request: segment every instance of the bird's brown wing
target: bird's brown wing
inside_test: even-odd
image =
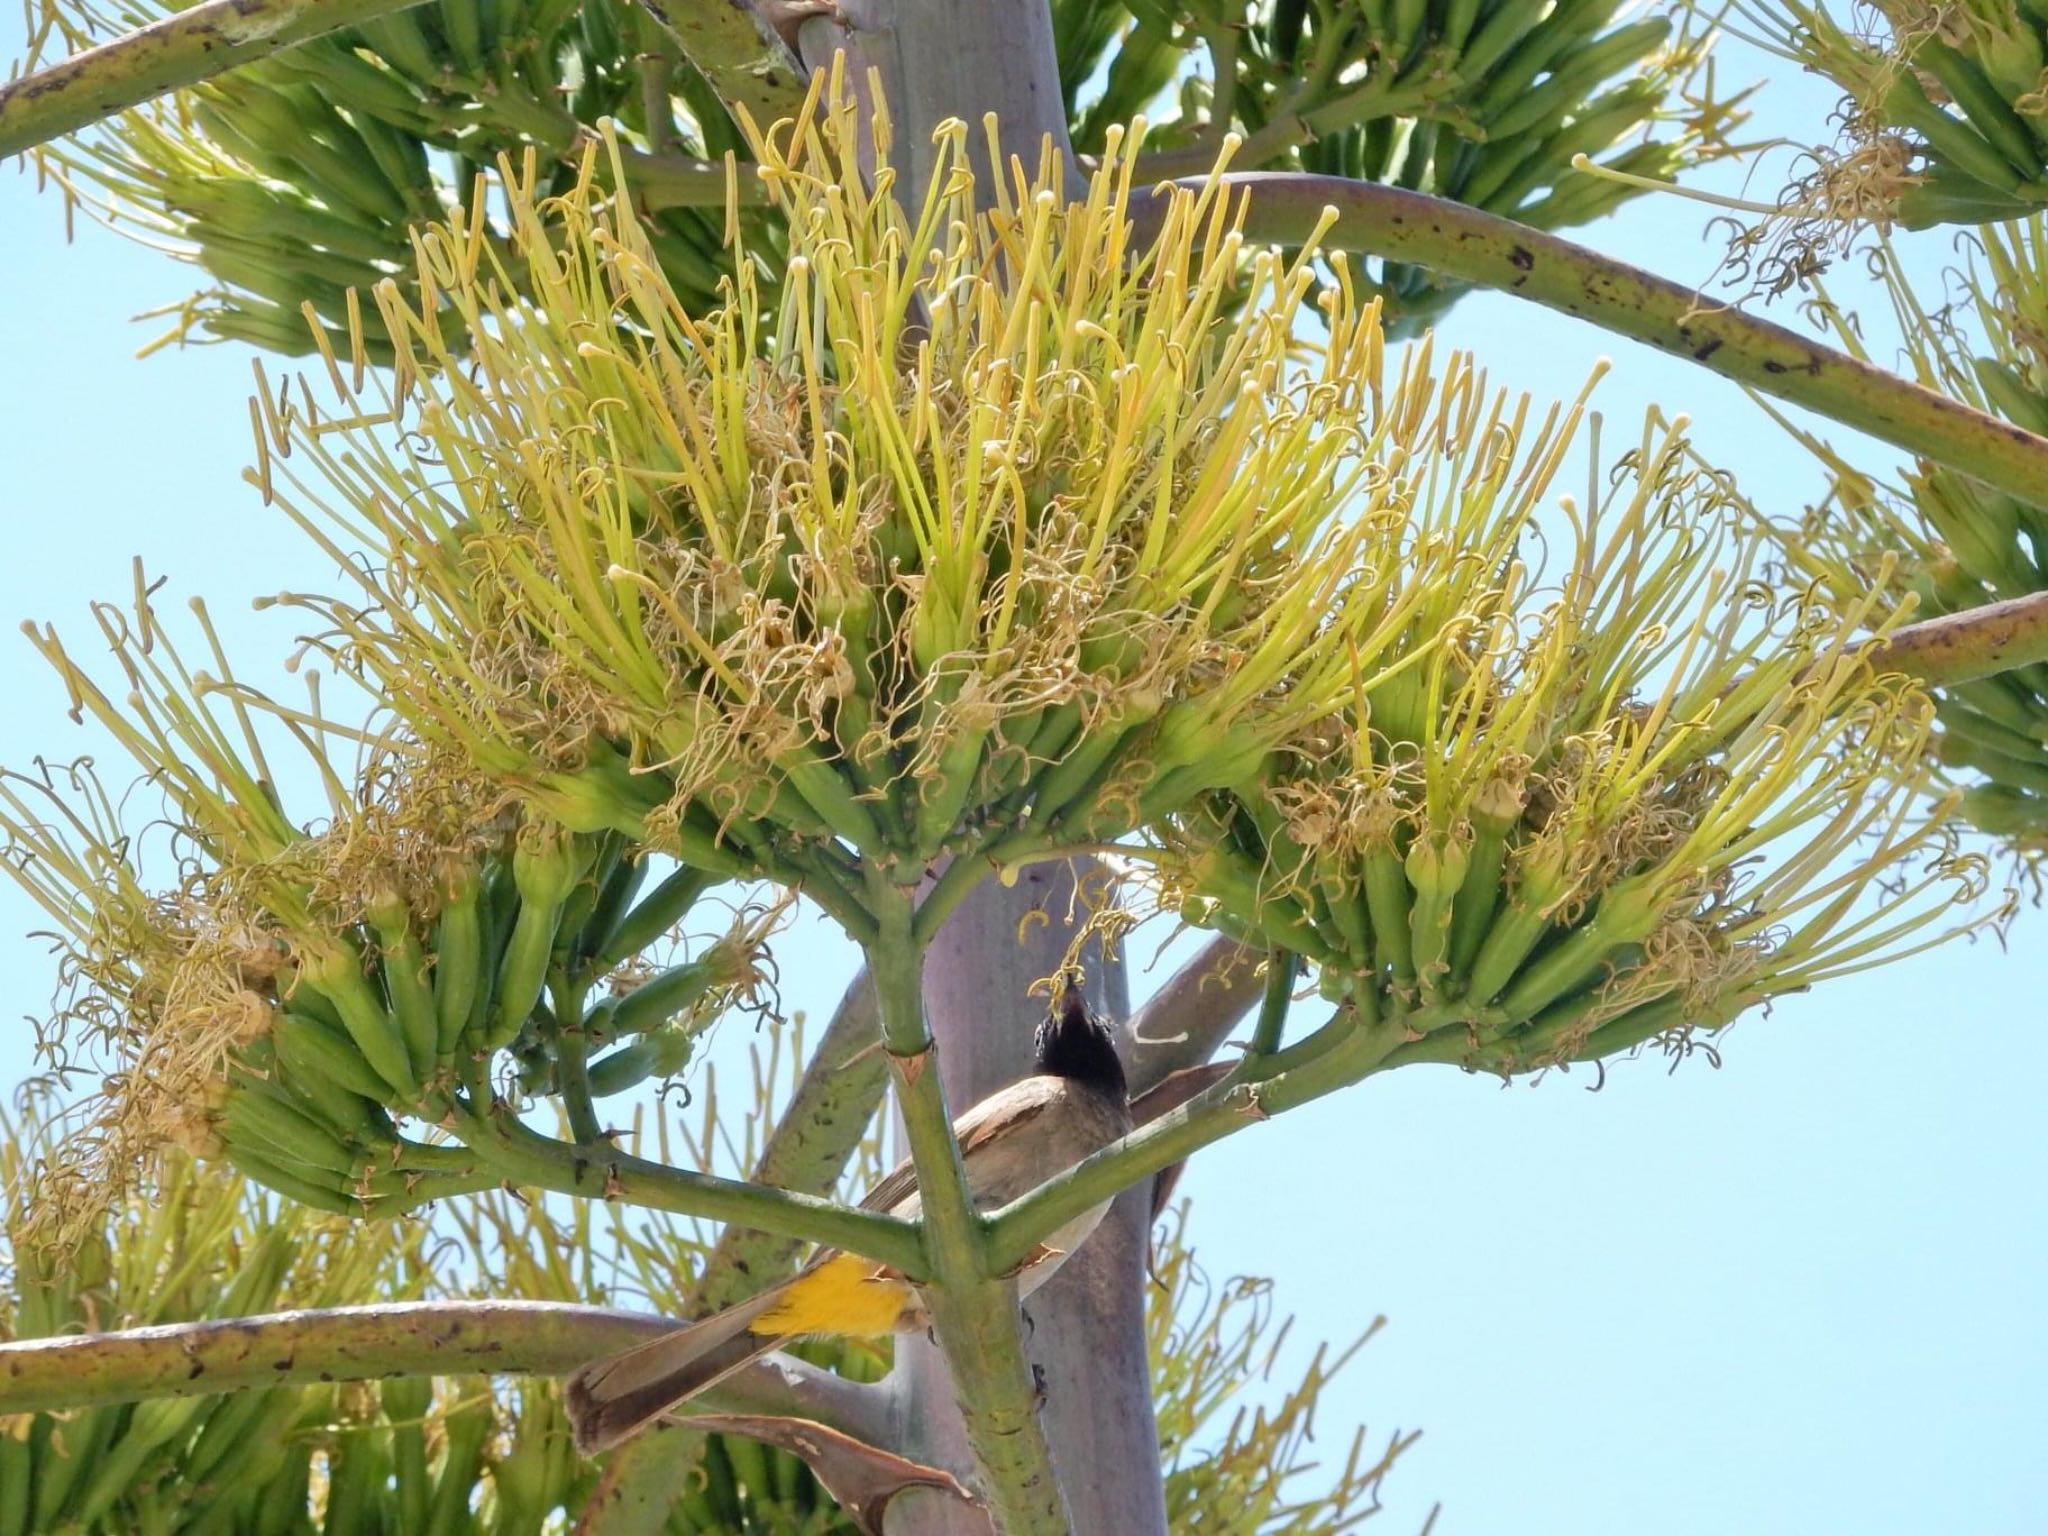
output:
[[[1028,1126],[1060,1100],[1066,1087],[1060,1079],[1044,1076],[1034,1076],[1020,1080],[973,1106],[953,1123],[964,1162],[970,1162],[969,1181],[973,1184],[971,1161],[975,1154],[1014,1130]],[[858,1202],[861,1209],[909,1214],[898,1209],[918,1191],[915,1165],[907,1158],[875,1185]],[[802,1267],[805,1272],[837,1258],[841,1249],[830,1247],[818,1249]],[[877,1266],[877,1276],[896,1274],[889,1266]]]
[[[998,1138],[1039,1118],[1061,1096],[1064,1086],[1058,1078],[1035,1076],[1021,1080],[977,1103],[953,1123],[964,1161]],[[859,1203],[864,1210],[892,1211],[918,1189],[914,1164],[906,1159],[873,1187]]]

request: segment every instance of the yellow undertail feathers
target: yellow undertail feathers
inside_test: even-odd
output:
[[[753,1320],[749,1331],[760,1336],[791,1336],[825,1333],[875,1339],[898,1331],[906,1313],[921,1310],[914,1289],[900,1277],[878,1270],[874,1262],[843,1253],[800,1275],[777,1295],[772,1305]]]

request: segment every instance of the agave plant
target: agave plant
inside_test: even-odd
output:
[[[1446,616],[1425,616],[1415,640],[1457,630],[1341,720],[1297,743],[1251,793],[1221,794],[1171,828],[1163,884],[1185,913],[1298,954],[1318,968],[1323,992],[1356,1012],[1376,1067],[1433,1059],[1509,1073],[1604,1057],[1654,1040],[1679,1051],[1755,1004],[1876,961],[1913,941],[1979,879],[1980,866],[1918,812],[1930,702],[1874,672],[1849,641],[1870,615],[1760,599],[1766,545],[1743,533],[1715,478],[1690,465],[1677,430],[1648,431],[1593,504],[1574,509],[1564,570],[1524,561],[1532,539],[1526,511],[1490,508],[1469,479],[1416,536],[1457,552],[1457,563],[1430,585]]]
[[[74,191],[151,221],[224,279],[215,328],[316,360],[258,396],[255,482],[342,570],[340,590],[276,596],[349,704],[271,698],[240,681],[200,608],[193,666],[147,584],[98,616],[111,664],[41,628],[36,645],[165,805],[170,872],[85,770],[8,781],[12,865],[55,920],[70,988],[54,1049],[111,1069],[83,1130],[50,1155],[38,1238],[84,1232],[177,1143],[310,1207],[373,1224],[432,1207],[482,1252],[499,1186],[729,1222],[751,1256],[675,1254],[701,1281],[663,1307],[695,1312],[786,1271],[802,1241],[851,1251],[922,1293],[945,1367],[911,1334],[856,1425],[813,1416],[825,1381],[785,1361],[776,1411],[715,1418],[730,1433],[887,1468],[887,1497],[837,1500],[868,1525],[901,1487],[978,1500],[1005,1534],[1113,1526],[1064,1505],[1114,1481],[1058,1476],[1009,1283],[1072,1223],[1211,1140],[1406,1061],[1519,1073],[1695,1038],[1770,998],[1970,926],[1984,881],[1924,797],[1933,705],[1893,664],[1914,654],[1890,565],[1836,606],[1771,587],[1771,545],[1662,418],[1608,463],[1585,396],[1549,408],[1492,389],[1471,359],[1389,345],[1389,325],[1474,278],[1577,309],[1854,421],[2017,495],[2048,444],[1542,235],[1628,186],[1563,178],[1583,156],[1654,171],[1716,147],[1725,109],[1700,96],[1671,142],[1620,146],[1699,59],[1696,43],[1602,5],[1449,4],[1142,13],[1068,7],[1038,41],[1080,67],[1122,38],[1101,101],[1150,100],[1195,46],[1210,68],[1161,129],[1083,118],[1084,165],[1035,122],[939,120],[910,79],[777,73],[821,17],[754,34],[751,62],[691,43],[708,95],[676,137],[677,28],[541,10],[352,11],[354,29],[206,83],[54,161]],[[952,1115],[1012,1069],[937,1038],[926,962],[984,901],[1023,939],[1073,890],[1071,931],[1010,947],[1062,981],[1132,917],[1044,874],[1085,857],[1266,962],[1266,1004],[1244,1060],[1132,1106],[1137,1130],[997,1210],[970,1187]],[[848,1140],[789,1172],[814,1115],[745,1169],[620,1139],[596,1108],[607,1095],[677,1076],[719,1014],[769,1006],[777,921],[796,898],[826,912],[868,961],[867,1022],[817,1059],[857,1125],[891,1081],[919,1188],[915,1216],[835,1199]],[[1383,1463],[1355,1459],[1331,1499],[1296,1509],[1260,1483],[1303,1423],[1297,1399],[1181,1486],[1237,1490],[1245,1529],[1318,1529],[1362,1514]],[[350,1500],[428,1486],[383,1474],[417,1390],[344,1448]],[[644,1448],[624,1447],[607,1470],[660,1522],[693,1459]],[[504,1475],[507,1522],[562,1506],[581,1471],[539,1459]],[[1016,959],[988,962],[975,1007],[1010,1018],[1026,992]],[[777,1489],[789,1469],[732,1440],[724,1463],[747,1489]],[[1335,1012],[1293,1039],[1287,1015],[1304,964]],[[1581,436],[1591,437],[1589,494],[1551,502]],[[1142,1252],[1123,1218],[1117,1272],[1129,1300]],[[1234,179],[1232,155],[1297,174]],[[749,893],[709,924],[713,886]],[[1148,1442],[1135,1414],[1097,1438]]]

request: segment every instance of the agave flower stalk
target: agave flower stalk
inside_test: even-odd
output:
[[[271,1309],[330,1306],[380,1291],[399,1301],[420,1294],[424,1235],[395,1226],[347,1227],[294,1204],[260,1196],[225,1169],[202,1171],[180,1154],[166,1159],[163,1182],[148,1195],[124,1199],[61,1254],[46,1246],[38,1213],[27,1205],[36,1164],[59,1153],[54,1106],[40,1102],[0,1148],[0,1184],[6,1188],[7,1287],[0,1289],[0,1336],[16,1340],[207,1319],[230,1320]],[[306,1506],[308,1464],[318,1446],[321,1427],[349,1404],[332,1386],[301,1395],[280,1387],[125,1405],[146,1390],[99,1395],[74,1371],[81,1406],[63,1417],[41,1414],[0,1419],[0,1530],[140,1530],[177,1518],[248,1519],[272,1497]],[[190,1360],[177,1375],[184,1392],[195,1386]]]
[[[1465,588],[1416,579],[1402,471],[1489,438],[1503,424],[1464,371],[1437,380],[1423,355],[1386,380],[1375,305],[1358,300],[1340,263],[1313,366],[1294,369],[1287,323],[1307,291],[1309,257],[1253,256],[1239,308],[1222,302],[1241,271],[1230,206],[1210,188],[1173,197],[1151,245],[1129,251],[1129,163],[1114,144],[1083,203],[1061,207],[1050,165],[981,218],[966,171],[938,179],[916,219],[861,183],[850,111],[758,150],[793,239],[784,289],[770,308],[742,263],[727,308],[694,318],[666,287],[629,211],[574,197],[540,211],[522,191],[513,214],[523,279],[494,281],[498,254],[460,223],[423,242],[419,286],[465,320],[464,369],[426,308],[380,289],[387,333],[405,340],[395,383],[367,410],[329,361],[343,408],[332,422],[280,390],[264,399],[265,488],[337,552],[366,532],[379,540],[348,602],[312,600],[337,661],[377,688],[430,746],[504,772],[529,804],[702,861],[702,847],[810,891],[867,947],[925,1198],[923,1259],[974,1436],[1022,1528],[1051,1528],[1057,1511],[1024,1506],[1054,1485],[1015,1388],[1023,1367],[1007,1306],[980,1249],[919,1005],[918,950],[981,866],[1103,843],[1259,772],[1275,745],[1348,703],[1365,680],[1398,693],[1445,639]],[[487,1137],[498,1160],[546,1177],[528,1136],[510,1125]],[[1473,508],[1533,494],[1505,462],[1473,484]],[[941,853],[950,870],[914,918],[910,889]],[[1437,558],[1458,547],[1457,528],[1425,535]],[[965,167],[958,129],[941,163]]]
[[[346,1533],[376,1525],[463,1533],[576,1519],[607,1493],[597,1469],[573,1455],[549,1375],[658,1328],[687,1304],[680,1288],[705,1266],[709,1249],[690,1223],[647,1220],[591,1202],[558,1209],[497,1194],[446,1208],[438,1224],[339,1221],[262,1193],[231,1172],[171,1157],[159,1185],[124,1200],[59,1261],[28,1237],[29,1164],[53,1149],[52,1108],[41,1106],[0,1151],[0,1185],[10,1192],[0,1266],[0,1340],[9,1384],[0,1395],[0,1527],[9,1536],[57,1526],[114,1534],[192,1518]],[[1164,1283],[1150,1317],[1154,1374],[1178,1450],[1166,1474],[1170,1499],[1185,1508],[1226,1488],[1256,1487],[1229,1530],[1289,1536],[1311,1519],[1361,1513],[1410,1436],[1395,1436],[1377,1457],[1356,1442],[1346,1475],[1322,1497],[1277,1497],[1311,1469],[1306,1431],[1321,1391],[1372,1334],[1318,1356],[1276,1414],[1235,1415],[1212,1455],[1187,1452],[1197,1426],[1222,1423],[1238,1393],[1269,1374],[1285,1329],[1266,1283],[1248,1278],[1213,1287],[1192,1263],[1184,1207],[1164,1235],[1157,1258]],[[679,1512],[705,1529],[776,1520],[829,1536],[857,1528],[793,1451],[716,1432],[701,1439],[699,1469]],[[714,1391],[720,1423],[763,1424],[757,1415],[790,1410],[886,1446],[875,1382],[888,1363],[867,1344],[813,1346]],[[448,1250],[465,1255],[459,1273],[439,1261]]]
[[[60,1527],[105,1533],[153,1529],[181,1518],[346,1533],[377,1525],[462,1532],[538,1526],[593,1499],[598,1475],[573,1452],[549,1376],[668,1326],[658,1313],[602,1306],[622,1269],[645,1300],[676,1309],[675,1283],[702,1258],[703,1245],[683,1223],[629,1229],[619,1214],[581,1205],[566,1219],[503,1195],[470,1204],[453,1230],[467,1245],[460,1275],[439,1265],[437,1233],[420,1223],[337,1222],[295,1202],[277,1202],[231,1172],[172,1155],[156,1188],[126,1198],[60,1259],[33,1238],[31,1162],[58,1149],[47,1105],[1,1153],[0,1182],[9,1191],[0,1326],[10,1382],[0,1420],[0,1527],[10,1535]],[[850,1531],[806,1467],[789,1451],[713,1437],[706,1452],[718,1472],[745,1465],[745,1488],[699,1490],[692,1510],[714,1524],[777,1511],[820,1531]],[[881,1363],[858,1345],[831,1356],[832,1370],[794,1361],[716,1396],[726,1412],[799,1411],[870,1432],[858,1409]],[[508,1299],[471,1301],[474,1286]]]

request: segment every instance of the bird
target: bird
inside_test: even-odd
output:
[[[585,1366],[568,1379],[564,1399],[576,1446],[593,1456],[629,1438],[756,1358],[797,1338],[819,1334],[873,1338],[926,1330],[929,1318],[915,1286],[898,1270],[838,1249],[823,1249],[791,1278],[712,1316]],[[978,1210],[997,1209],[1128,1133],[1132,1125],[1125,1074],[1111,1030],[1090,1012],[1078,989],[1064,976],[1034,1039],[1034,1073],[984,1098],[953,1122],[970,1194]],[[1106,1200],[1052,1233],[1017,1274],[1020,1300],[1042,1285],[1092,1232],[1109,1206]],[[906,1160],[862,1199],[861,1207],[911,1219],[921,1210],[915,1169]]]

